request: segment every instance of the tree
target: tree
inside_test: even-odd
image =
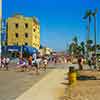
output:
[[[89,9],[86,11],[85,16],[83,17],[84,20],[87,20],[87,41],[86,40],[87,56],[89,51],[90,44],[87,41],[89,41],[90,40],[90,23],[91,23],[91,16],[92,16],[92,13],[91,10]],[[87,19],[88,19],[88,20]]]
[[[87,43],[88,44],[92,44],[94,42],[92,40],[88,40]]]
[[[85,55],[85,43],[83,41],[80,43],[82,54],[83,55]]]
[[[96,44],[98,45],[96,46],[99,51],[100,49],[100,44]]]
[[[72,40],[73,42],[70,44],[69,49],[70,54],[74,55],[75,57],[78,53],[78,40],[76,35]]]
[[[77,44],[78,43],[78,39],[76,35],[73,39],[74,43]]]
[[[92,48],[93,40],[88,40],[86,44],[87,50],[88,51],[92,51]]]

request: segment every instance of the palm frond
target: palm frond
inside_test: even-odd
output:
[[[83,19],[87,19],[88,17],[92,15],[92,12],[89,8],[86,12],[84,17],[83,18]]]
[[[86,12],[86,16],[91,16],[92,12],[89,8]]]
[[[98,12],[98,8],[96,8],[94,12],[93,11],[92,16],[95,16],[97,13]]]
[[[89,16],[83,16],[82,20],[83,19],[85,19]]]

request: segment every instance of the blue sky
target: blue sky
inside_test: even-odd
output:
[[[25,16],[36,16],[38,19],[40,23],[41,31],[40,29],[41,39],[41,44],[49,47],[59,51],[60,50],[65,50],[66,44],[69,44],[74,36],[76,36],[79,38],[79,42],[85,40],[86,40],[86,21],[84,21],[82,20],[82,16],[84,16],[85,12],[87,9],[91,9],[94,10],[97,6],[99,9],[99,11],[97,15],[97,42],[100,43],[100,0],[2,0],[2,2],[3,18],[7,18],[13,16],[13,14],[18,13],[22,14]],[[93,28],[93,21],[92,19],[91,26],[91,30],[90,35],[92,40],[94,35]]]

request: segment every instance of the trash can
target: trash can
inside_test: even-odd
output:
[[[69,69],[68,77],[69,83],[69,85],[75,84],[77,80],[77,74],[75,68],[72,66],[70,66]]]

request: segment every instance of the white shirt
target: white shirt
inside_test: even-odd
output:
[[[45,58],[44,63],[44,64],[48,64],[46,63],[48,62]]]
[[[36,63],[39,64],[40,63],[42,59],[40,58],[37,59],[32,61],[32,64]]]
[[[5,59],[7,64],[8,62],[9,64],[10,59],[8,58]]]
[[[34,53],[33,56],[34,60],[36,60],[36,53]]]
[[[4,64],[6,60],[4,57],[2,61]]]

